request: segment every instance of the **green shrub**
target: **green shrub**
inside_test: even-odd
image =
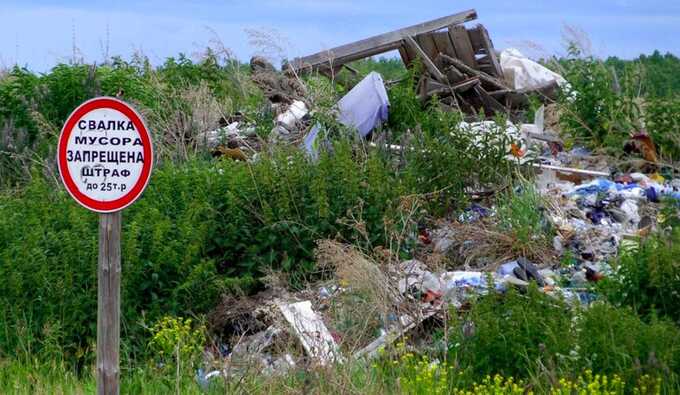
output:
[[[647,323],[643,322],[636,314],[625,308],[616,308],[607,304],[595,304],[585,311],[579,318],[576,328],[578,343],[577,355],[580,366],[602,374],[618,374],[628,383],[635,383],[645,374],[665,377],[666,385],[679,386],[678,375],[680,368],[680,329],[671,323],[654,319]]]
[[[502,232],[511,236],[514,242],[512,246],[513,252],[517,256],[540,256],[542,251],[548,249],[552,240],[553,231],[544,219],[545,202],[534,186],[526,181],[519,184],[515,192],[502,194],[497,201],[496,212],[499,228]]]
[[[270,268],[290,272],[296,282],[315,271],[313,253],[316,239],[331,237],[377,245],[384,245],[385,220],[398,206],[398,197],[402,195],[401,184],[378,155],[357,156],[348,142],[335,145],[332,155],[324,153],[316,164],[309,162],[303,153],[291,150],[274,153],[272,157],[264,156],[253,165],[231,161],[211,162],[191,161],[179,167],[168,163],[158,168],[142,198],[123,213],[122,262],[122,323],[129,356],[135,358],[146,335],[139,321],[153,322],[161,316],[208,312],[215,305],[220,294],[238,288],[250,293],[257,285],[256,279]],[[65,350],[67,359],[86,355],[92,346],[96,325],[97,216],[79,207],[63,190],[36,176],[26,189],[4,196],[0,203],[0,275],[7,280],[0,283],[0,350],[4,353],[39,351],[46,327],[60,328],[61,336],[58,342]],[[350,216],[358,220],[357,225],[338,220]]]
[[[675,161],[680,160],[680,98],[668,98],[664,99],[648,99],[645,104],[644,109],[644,116],[647,129],[659,149],[661,155],[666,158]]]
[[[677,323],[680,322],[680,262],[677,257],[680,253],[680,228],[675,228],[668,234],[659,234],[643,241],[637,250],[630,251],[623,251],[614,263],[615,273],[604,281],[602,288],[608,300],[615,304],[630,306],[641,315],[649,317],[655,315],[668,317]]]
[[[438,109],[429,109],[418,125],[422,132],[415,135],[406,154],[405,178],[410,189],[429,198],[431,203],[430,208],[438,211],[462,207],[465,203],[469,192],[483,190],[492,185],[507,181],[515,165],[506,159],[510,143],[505,131],[505,120],[500,120],[486,133],[474,132],[460,125],[461,118],[458,113],[442,111]]]
[[[573,346],[572,329],[572,317],[565,303],[546,296],[533,287],[527,296],[511,291],[505,296],[493,294],[483,297],[473,305],[471,312],[454,321],[454,328],[449,343],[451,360],[456,360],[464,370],[469,368],[477,378],[497,374],[519,378],[523,378],[537,370],[538,366],[555,366],[563,356],[568,356]]]
[[[572,46],[570,50],[570,58],[560,60],[564,78],[570,83],[570,88],[563,91],[560,98],[563,109],[560,118],[562,129],[572,135],[579,143],[593,147],[609,146],[614,148],[615,152],[619,152],[630,132],[639,130],[641,113],[638,103],[639,70],[631,64],[622,75],[615,77],[611,68],[595,58],[589,57],[582,58],[579,50]]]
[[[200,62],[193,62],[186,57],[170,58],[160,67],[152,68],[146,58],[134,57],[130,62],[116,57],[111,63],[98,66],[83,64],[59,64],[47,73],[39,75],[15,66],[7,75],[0,76],[0,187],[23,185],[29,177],[31,164],[35,162],[45,162],[46,167],[52,166],[58,133],[69,114],[84,101],[98,95],[119,96],[135,105],[146,117],[156,144],[158,158],[186,159],[192,151],[191,140],[197,133],[216,127],[220,117],[242,110],[251,122],[263,96],[250,83],[246,68],[238,62],[219,59],[214,53],[208,52]],[[174,143],[174,152],[163,148],[169,143]]]
[[[610,57],[605,62],[608,66],[612,67],[620,74],[624,73],[626,68],[632,64],[641,66],[644,71],[643,78],[639,87],[645,97],[656,98],[660,98],[665,97],[670,98],[678,95],[680,91],[680,60],[677,56],[670,53],[662,54],[656,49],[651,55],[647,55],[643,54],[636,58],[631,60],[623,60],[616,57]]]
[[[654,380],[658,377],[663,377],[666,390],[679,389],[680,355],[680,329],[669,322],[656,320],[646,323],[630,310],[603,303],[595,304],[584,310],[569,308],[564,302],[545,295],[531,287],[525,296],[512,291],[504,296],[486,295],[474,303],[469,313],[454,319],[449,340],[449,359],[457,369],[470,375],[475,380],[481,380],[487,375],[511,376],[518,380],[531,381],[533,385],[549,389],[557,376],[576,381],[581,373],[588,370],[599,374],[618,375],[626,385],[633,387],[649,376]]]
[[[158,321],[151,329],[152,337],[149,342],[149,346],[155,353],[163,365],[163,369],[169,369],[170,372],[183,371],[192,372],[201,364],[202,360],[203,352],[206,341],[206,328],[202,325],[193,324],[193,320],[173,317],[169,316],[165,316]]]

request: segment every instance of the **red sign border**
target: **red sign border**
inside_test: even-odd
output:
[[[153,150],[151,138],[145,123],[137,111],[129,104],[113,97],[97,97],[84,102],[71,113],[60,132],[57,151],[57,160],[60,176],[70,195],[81,205],[90,210],[101,213],[109,213],[119,211],[129,206],[137,200],[148,184],[153,166]],[[145,160],[140,177],[130,191],[123,196],[115,200],[106,202],[93,199],[80,192],[69,172],[66,159],[67,145],[70,136],[77,122],[89,112],[103,108],[113,109],[122,113],[132,121],[143,143],[143,152]]]

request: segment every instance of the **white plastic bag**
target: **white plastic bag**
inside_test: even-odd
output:
[[[568,83],[562,76],[552,71],[538,63],[526,57],[518,50],[514,48],[509,48],[502,51],[500,57],[500,64],[506,80],[515,90],[532,90],[541,88],[556,82],[559,86],[564,88]]]

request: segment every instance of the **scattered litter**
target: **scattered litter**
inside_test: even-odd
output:
[[[310,301],[288,304],[279,304],[279,308],[299,339],[304,348],[310,357],[322,366],[332,362],[338,362],[342,361],[337,345],[324,323],[312,309]]]
[[[309,112],[305,103],[299,100],[295,100],[288,108],[285,112],[279,115],[276,119],[277,125],[283,126],[286,130],[291,131],[297,130],[296,126],[298,125]]]

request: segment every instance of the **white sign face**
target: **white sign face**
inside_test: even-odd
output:
[[[153,160],[151,142],[148,132],[141,118],[130,106],[119,100],[111,98],[99,98],[88,101],[77,108],[67,121],[59,139],[58,162],[61,175],[68,191],[80,204],[94,211],[103,212],[111,212],[120,210],[135,201],[144,189],[149,179]]]

